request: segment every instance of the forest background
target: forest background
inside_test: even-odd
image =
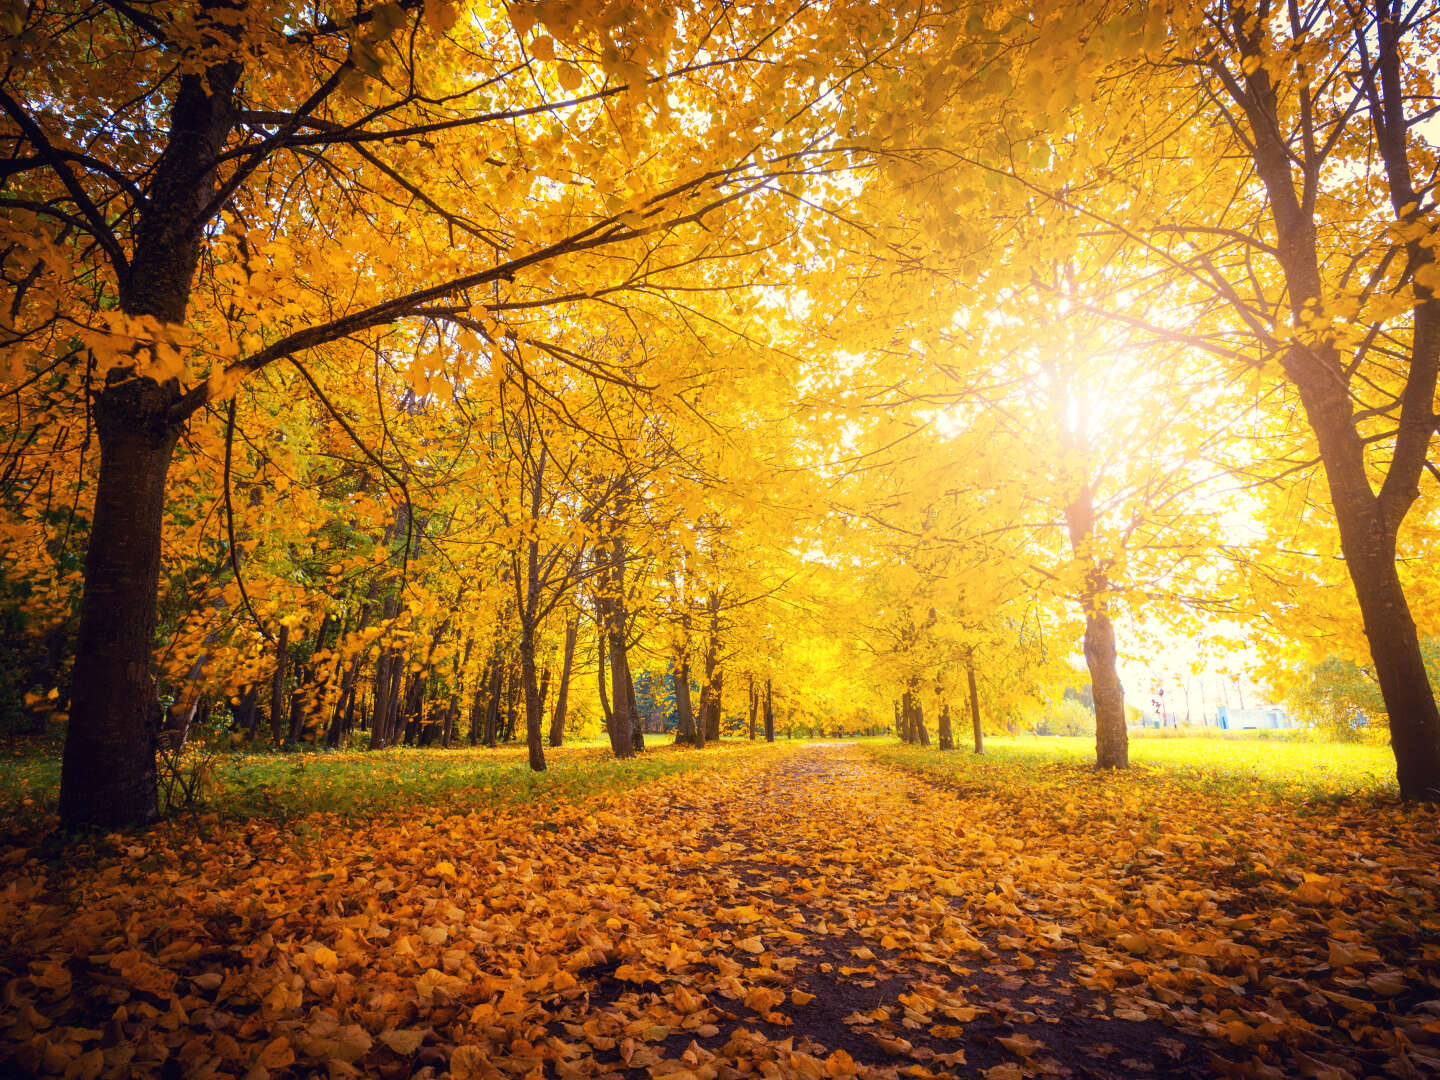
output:
[[[61,816],[72,825],[145,823],[157,814],[156,754],[178,754],[196,733],[291,746],[488,743],[519,737],[535,770],[567,731],[604,729],[618,757],[642,747],[648,701],[676,714],[679,738],[702,746],[728,729],[889,730],[939,745],[1064,714],[1094,730],[1100,766],[1128,765],[1127,699],[1118,664],[1163,649],[1146,628],[1198,639],[1217,626],[1239,627],[1269,679],[1330,731],[1388,736],[1402,795],[1432,800],[1440,790],[1440,724],[1434,694],[1437,367],[1436,18],[1427,4],[1262,3],[644,5],[627,3],[148,3],[3,5],[2,399],[0,472],[5,724],[13,731],[64,722]],[[1234,664],[1240,642],[1216,635],[1217,665]]]

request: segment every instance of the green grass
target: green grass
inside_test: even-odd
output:
[[[1155,777],[1207,795],[1251,799],[1259,797],[1290,801],[1329,801],[1352,798],[1369,799],[1397,796],[1394,759],[1389,746],[1254,738],[1132,738],[1129,744],[1133,775]],[[963,746],[952,753],[908,747],[894,741],[868,744],[875,754],[910,768],[940,772],[973,782],[1008,782],[1027,777],[1033,781],[1054,781],[1094,763],[1094,739],[1089,737],[995,737],[985,740],[986,755],[979,759]]]
[[[750,758],[749,742],[726,741],[700,751],[671,745],[669,738],[650,737],[647,751],[629,760],[613,759],[606,741],[594,740],[546,751],[548,769],[543,774],[530,771],[524,746],[444,750],[397,748],[372,753],[365,751],[285,753],[235,751],[219,754],[201,812],[229,819],[293,820],[315,812],[367,816],[384,811],[421,808],[442,813],[536,802],[548,803],[581,801],[696,768],[727,770]],[[59,782],[59,744],[21,744],[0,754],[0,832],[23,833],[53,825]]]

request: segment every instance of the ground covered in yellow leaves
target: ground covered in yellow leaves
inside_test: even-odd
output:
[[[1440,864],[1435,811],[1374,802],[1306,806],[1216,797],[1156,775],[1100,778],[1075,765],[1044,774],[989,772],[981,784],[948,756],[824,745],[756,750],[718,774],[693,769],[624,792],[472,812],[386,809],[368,822],[317,814],[298,823],[248,822],[204,836],[178,825],[71,851],[12,849],[0,856],[1,1073],[79,1076],[675,1077],[1132,1077],[1177,1075],[1416,1077],[1440,1073]]]

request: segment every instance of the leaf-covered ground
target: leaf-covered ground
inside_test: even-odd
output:
[[[386,810],[367,822],[316,814],[297,827],[256,820],[202,838],[176,826],[66,854],[13,849],[0,856],[0,976],[6,980],[0,1054],[13,1072],[78,1076],[355,1076],[914,1077],[1373,1076],[1426,1076],[1440,1070],[1440,880],[1435,813],[1373,802],[1305,807],[1206,795],[1157,771],[1116,779],[1067,765],[976,773],[966,757],[823,745],[730,752],[728,770],[679,772],[614,796],[581,795],[486,811]]]

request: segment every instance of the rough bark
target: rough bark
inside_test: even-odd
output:
[[[166,480],[179,429],[169,416],[180,390],[174,380],[160,384],[130,368],[112,368],[93,406],[100,457],[73,672],[70,714],[61,772],[60,816],[65,827],[146,824],[157,816],[152,648],[156,622]],[[239,63],[227,62],[181,76],[170,111],[164,149],[155,164],[135,220],[132,255],[120,274],[118,306],[128,316],[151,316],[166,324],[184,323],[207,222],[202,212],[214,193],[213,162],[233,127],[233,95],[242,70]]]
[[[166,476],[178,432],[162,418],[172,396],[147,379],[111,382],[95,404],[95,421],[101,449],[101,462],[85,568],[83,596],[61,779],[60,813],[66,826],[145,824],[157,817],[154,731],[151,716],[156,691],[149,671],[155,626]]]
[[[1094,553],[1094,513],[1093,488],[1087,483],[1074,500],[1066,506],[1065,514],[1072,547],[1082,565],[1084,575],[1079,598],[1085,617],[1084,654],[1091,681],[1096,718],[1096,763],[1099,768],[1112,769],[1128,768],[1128,734],[1125,717],[1123,688],[1118,673],[1115,633],[1108,612],[1109,582],[1104,568],[1098,562]]]

